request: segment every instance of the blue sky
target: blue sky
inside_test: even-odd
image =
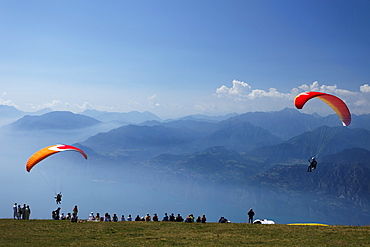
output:
[[[285,107],[292,107],[295,94],[308,90],[317,90],[335,94],[345,100],[352,112],[356,114],[370,113],[370,1],[360,1],[322,0],[318,1],[274,0],[214,0],[100,1],[96,0],[76,1],[0,1],[0,104],[12,105],[23,111],[34,111],[47,107],[78,112],[88,109],[121,112],[148,110],[163,118],[174,117],[199,113],[211,115],[219,115],[232,112],[263,111],[279,110]],[[308,111],[318,111],[322,109],[304,109]]]

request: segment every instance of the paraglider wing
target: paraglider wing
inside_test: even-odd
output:
[[[323,101],[331,107],[337,114],[340,118],[344,127],[350,125],[351,121],[351,115],[349,110],[346,104],[339,98],[333,95],[325,93],[319,92],[314,92],[310,91],[312,92],[307,92],[297,95],[294,101],[295,107],[298,109],[302,109],[306,102],[311,99],[314,98],[318,98]]]
[[[87,159],[87,155],[80,149],[71,145],[57,144],[58,145],[54,145],[46,147],[38,151],[32,155],[29,159],[26,164],[26,169],[28,172],[38,163],[53,154],[65,151],[76,151],[80,153],[84,156],[85,159]]]

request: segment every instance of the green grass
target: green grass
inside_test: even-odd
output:
[[[294,246],[370,246],[370,226],[357,227],[353,226],[301,226],[275,225],[260,225],[240,223],[221,224],[217,223],[208,223],[204,224],[198,223],[154,222],[94,222],[72,223],[68,221],[38,220],[21,220],[1,219],[0,224],[0,246],[177,246]]]

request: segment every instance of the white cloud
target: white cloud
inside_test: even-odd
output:
[[[230,90],[230,94],[240,95],[244,94],[248,94],[250,92],[251,88],[247,83],[241,81],[233,80],[233,86]]]
[[[152,95],[147,98],[149,102],[153,102],[159,97],[157,96],[159,95],[156,94]]]
[[[75,104],[75,107],[81,110],[92,109],[94,109],[94,106],[91,104],[87,102],[85,102],[81,105],[77,104]]]
[[[278,92],[277,89],[273,88],[270,88],[269,91],[259,90],[251,90],[253,91],[249,94],[249,98],[253,99],[256,98],[260,97],[283,98],[289,97],[289,94],[286,94]]]
[[[17,106],[13,101],[9,99],[5,99],[8,94],[6,94],[8,93],[4,91],[1,93],[0,104],[1,105],[12,106],[17,108]]]
[[[351,92],[347,90],[342,89],[338,89],[337,85],[320,85],[318,81],[314,81],[313,83],[309,85],[305,84],[299,86],[298,89],[302,90],[299,92],[310,91],[317,91],[329,93],[339,95],[352,94],[355,92]],[[296,90],[295,92],[297,92]]]
[[[98,97],[84,97],[84,101],[79,101],[82,97],[77,97],[75,102],[68,96],[68,101],[64,98],[51,99],[44,102],[35,100],[46,99],[42,97],[33,98],[31,103],[22,102],[23,99],[18,102],[11,98],[7,92],[0,93],[0,104],[18,107],[15,102],[29,109],[21,109],[28,111],[34,111],[46,108],[51,108],[57,110],[71,111],[77,113],[87,109],[94,109],[102,111],[122,112],[137,111],[150,111],[163,118],[179,117],[190,114],[204,114],[215,115],[226,114],[232,112],[243,113],[251,111],[276,111],[281,110],[287,107],[294,108],[293,102],[296,95],[306,91],[320,91],[333,94],[338,96],[346,102],[352,113],[357,115],[370,113],[370,83],[360,86],[358,90],[352,91],[340,88],[336,85],[329,85],[321,84],[317,81],[310,83],[298,85],[289,91],[282,91],[277,87],[272,87],[268,89],[255,88],[252,83],[237,80],[233,80],[229,83],[216,88],[213,94],[204,95],[200,93],[194,94],[191,88],[187,91],[192,93],[184,96],[184,92],[179,92],[168,94],[164,91],[159,92],[162,94],[142,94],[139,96],[125,95],[124,97],[117,92],[106,91],[110,98]],[[316,106],[323,101],[315,102],[314,100],[309,104],[313,107],[304,107],[301,112],[310,113],[317,112],[322,115],[331,114],[332,112],[331,108]]]
[[[310,91],[310,86],[306,85],[308,84],[304,84],[300,86],[297,88],[299,89],[295,88],[292,90],[303,91]]]
[[[6,100],[0,99],[0,105],[12,106],[17,108],[17,105],[10,100]]]
[[[370,86],[367,84],[362,85],[364,86],[360,86],[360,91],[364,93],[370,93]]]
[[[231,88],[229,88],[224,85],[217,89],[216,90],[216,94],[225,95],[234,95],[242,97],[247,94],[250,93],[251,90],[251,86],[244,82],[243,81],[233,80],[232,83],[233,84]]]
[[[319,91],[319,85],[318,81],[314,81],[309,87],[310,87],[310,91]]]
[[[368,104],[368,102],[367,101],[363,99],[360,99],[354,102],[355,107],[356,106],[363,106]]]
[[[148,106],[152,108],[158,107],[162,105],[158,102],[158,99],[157,101],[158,96],[159,95],[155,94],[151,96],[150,96],[146,99],[148,99]]]
[[[232,87],[228,88],[228,87],[224,85],[219,88],[216,89],[216,95],[219,97],[227,97],[232,98],[237,101],[252,99],[255,99],[263,97],[275,97],[280,98],[289,97],[290,94],[287,94],[281,93],[275,88],[270,88],[269,91],[265,91],[260,89],[253,89],[252,91],[252,87],[248,84],[242,81],[234,80],[232,82]]]
[[[220,86],[222,87],[216,89],[216,94],[220,95],[224,95],[229,94],[229,88],[228,88],[224,85]]]
[[[62,101],[58,100],[53,100],[51,101],[39,104],[29,103],[26,104],[34,110],[40,110],[46,108],[50,108],[54,109],[59,107],[57,106],[63,105]]]
[[[271,88],[267,91],[260,89],[253,89],[251,85],[240,81],[234,80],[230,88],[224,85],[216,89],[215,94],[217,101],[215,99],[212,104],[199,104],[195,107],[199,110],[208,111],[215,111],[221,109],[226,112],[231,112],[236,111],[240,113],[250,111],[271,111],[280,110],[286,107],[293,108],[293,100],[297,94],[307,91],[319,91],[329,93],[338,96],[346,102],[352,113],[357,114],[357,115],[370,113],[370,86],[366,83],[356,92],[338,88],[338,85],[320,85],[318,81],[315,81],[310,84],[304,84],[292,89],[289,93],[281,92],[275,88]],[[317,112],[324,115],[333,113],[330,107],[324,107],[316,106],[302,110],[308,113]]]
[[[83,102],[82,104],[75,103],[65,102],[61,100],[51,100],[51,101],[39,104],[28,103],[27,105],[32,109],[37,111],[46,108],[50,108],[56,111],[66,111],[79,112],[88,109],[96,109],[97,107],[87,102]]]
[[[44,109],[46,107],[54,108],[57,107],[61,105],[67,106],[69,105],[68,103],[64,103],[60,100],[53,100],[50,102],[48,102],[43,105]]]

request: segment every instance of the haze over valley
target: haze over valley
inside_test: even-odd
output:
[[[1,153],[1,181],[10,188],[0,192],[8,207],[0,207],[0,218],[11,217],[11,206],[14,202],[30,204],[33,218],[49,219],[55,207],[54,194],[63,189],[62,212],[70,212],[75,204],[79,205],[81,218],[87,217],[90,212],[129,214],[136,215],[173,213],[201,215],[205,213],[210,221],[217,221],[223,215],[233,222],[247,222],[246,212],[250,208],[255,209],[257,218],[268,218],[278,223],[307,222],[321,222],[329,224],[369,225],[370,189],[369,185],[370,165],[370,134],[369,115],[353,115],[353,123],[347,127],[342,126],[336,115],[320,116],[316,114],[309,115],[291,108],[270,112],[251,112],[221,116],[194,115],[176,119],[162,119],[149,112],[109,113],[89,110],[78,114],[69,112],[47,110],[31,115],[8,106],[0,106],[0,120],[12,119],[11,123],[3,125],[0,130],[2,148]],[[32,154],[43,147],[58,143],[73,144],[86,152],[88,161],[73,152],[54,155],[41,162],[29,173],[25,171],[25,163]],[[319,151],[317,169],[310,173],[306,172],[309,158]],[[353,214],[349,219],[341,216],[349,211]],[[321,140],[323,135],[331,136],[328,142]],[[46,166],[56,166],[55,170],[47,171]]]

